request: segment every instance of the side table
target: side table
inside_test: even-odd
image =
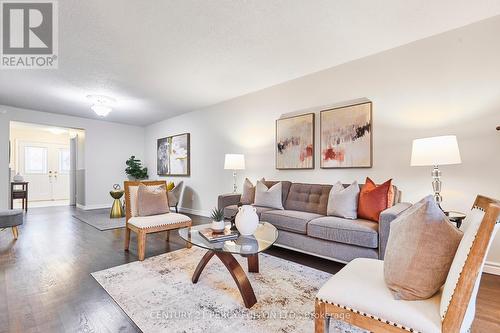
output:
[[[22,201],[22,209],[26,211],[28,211],[28,182],[11,182],[11,193],[10,204],[10,208],[13,209],[13,206],[14,200],[21,199]]]
[[[448,216],[448,217],[450,221],[456,224],[457,228],[460,228],[463,221],[466,217],[467,216],[463,213],[454,211],[448,211],[444,213]]]
[[[110,218],[121,218],[125,216],[123,207],[120,200],[124,193],[124,190],[119,189],[115,189],[115,190],[110,191],[110,196],[114,199],[112,207],[110,213]]]

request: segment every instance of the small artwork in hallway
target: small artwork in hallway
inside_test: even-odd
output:
[[[276,169],[314,169],[314,114],[310,113],[302,115],[276,120]]]
[[[185,133],[178,135],[162,138],[157,140],[157,174],[161,176],[190,176],[190,133]]]
[[[365,168],[372,167],[372,102],[366,102],[364,103],[332,109],[322,111],[320,115],[321,164],[320,168]]]

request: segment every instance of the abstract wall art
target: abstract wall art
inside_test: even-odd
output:
[[[163,138],[157,140],[157,174],[161,176],[190,176],[190,134],[186,133],[177,135]]]
[[[276,122],[276,169],[314,169],[314,112],[302,115],[279,119]]]
[[[372,102],[365,102],[358,104],[325,110],[320,112],[320,149],[321,153],[320,168],[367,168],[372,167]]]

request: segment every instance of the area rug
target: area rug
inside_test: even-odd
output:
[[[192,273],[205,251],[195,247],[176,251],[139,261],[93,273],[91,274],[132,320],[144,333],[165,332],[193,333],[197,332],[210,333],[270,333],[274,332],[289,333],[299,333],[314,332],[313,316],[315,295],[320,287],[330,278],[330,274],[265,254],[260,254],[260,273],[247,273],[254,290],[258,301],[251,309],[245,308],[237,287],[230,274],[217,257],[213,257],[202,273],[197,284],[191,282]],[[361,333],[366,331],[332,320],[330,333]],[[238,258],[243,268],[247,268],[246,259]]]
[[[118,218],[112,219],[109,217],[110,209],[84,210],[78,209],[73,215],[73,217],[102,231],[107,230],[120,228],[124,228],[126,223],[124,218]]]

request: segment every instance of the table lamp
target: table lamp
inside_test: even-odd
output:
[[[236,177],[237,175],[236,170],[241,170],[245,169],[245,162],[244,155],[242,154],[225,154],[225,158],[224,169],[229,170],[233,170],[233,193],[236,193],[237,189],[236,181]]]
[[[453,134],[449,136],[441,136],[418,139],[414,139],[412,147],[411,166],[433,166],[432,175],[433,180],[432,184],[436,203],[441,207],[442,197],[440,193],[442,185],[440,178],[442,174],[438,167],[443,165],[460,164],[461,160],[457,139]]]

